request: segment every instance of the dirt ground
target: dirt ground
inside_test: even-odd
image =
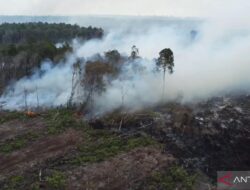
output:
[[[24,119],[16,118],[3,122],[0,126],[0,189],[30,189],[35,184],[37,189],[84,190],[124,190],[135,189],[141,181],[146,181],[155,172],[161,171],[174,165],[184,168],[188,175],[197,171],[203,173],[204,179],[197,189],[210,190],[216,183],[216,171],[243,170],[249,169],[249,149],[250,95],[238,98],[217,98],[195,105],[168,104],[156,107],[147,112],[126,114],[126,117],[120,113],[114,113],[103,118],[87,122],[80,117],[75,117],[74,109],[50,110],[39,117]],[[8,147],[8,143],[17,142],[19,137],[25,137],[31,133],[39,134],[39,137],[31,141],[28,137],[28,142],[16,149],[12,147],[9,152],[1,151],[2,146]],[[144,144],[144,139],[149,139],[153,144]],[[13,182],[12,177],[23,180]],[[39,180],[39,170],[42,170],[42,176]],[[123,117],[122,127],[118,128]],[[86,123],[80,124],[81,119]],[[55,134],[51,134],[50,127]],[[59,175],[52,175],[57,171]],[[161,180],[164,184],[164,176]]]
[[[81,137],[77,131],[71,129],[61,134],[56,136],[52,136],[46,137],[34,143],[23,149],[19,150],[7,155],[0,154],[0,180],[1,180],[16,173],[24,172],[28,169],[40,163],[45,161],[50,158],[54,157],[61,156],[71,149],[75,148],[75,145],[81,141]]]
[[[127,153],[122,154],[109,160],[100,163],[94,164],[84,167],[80,167],[74,170],[67,173],[68,178],[67,185],[67,189],[72,190],[93,190],[97,189],[114,190],[116,189],[123,190],[131,189],[135,183],[147,177],[154,172],[168,165],[174,161],[174,158],[170,155],[163,154],[161,151],[154,148],[139,148]]]
[[[32,118],[28,120],[23,121],[19,119],[11,120],[11,121],[0,124],[0,142],[7,141],[5,140],[11,139],[17,136],[18,136],[31,132],[36,132],[44,130],[46,127],[46,125],[44,119],[40,117],[36,117],[38,118]]]

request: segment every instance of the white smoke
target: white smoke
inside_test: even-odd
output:
[[[26,106],[25,103],[25,97],[26,95],[27,105],[30,108],[39,106],[46,107],[60,106],[65,104],[70,95],[71,84],[72,72],[72,66],[76,60],[75,56],[73,55],[68,56],[65,62],[62,62],[56,65],[48,60],[43,62],[41,69],[34,71],[34,74],[30,77],[25,77],[18,81],[12,86],[8,87],[5,92],[0,99],[0,102],[3,102],[4,106],[3,108],[12,110],[17,109],[22,109]]]
[[[4,109],[18,109],[24,106],[24,88],[29,91],[27,99],[28,106],[32,107],[37,105],[37,94],[39,97],[39,105],[47,107],[65,105],[70,97],[71,90],[72,66],[76,59],[82,57],[89,59],[98,52],[102,54],[106,51],[116,49],[124,55],[128,55],[132,46],[135,45],[139,48],[142,59],[139,64],[143,65],[145,68],[144,72],[140,74],[136,73],[129,62],[123,74],[125,77],[123,79],[119,78],[113,81],[102,95],[95,97],[95,112],[102,113],[109,111],[121,106],[122,102],[122,96],[124,96],[124,103],[127,108],[136,109],[161,102],[162,88],[162,73],[157,73],[153,72],[155,65],[153,58],[157,58],[159,51],[165,48],[171,48],[175,56],[175,71],[173,75],[168,75],[166,79],[166,87],[165,100],[173,100],[182,96],[182,101],[192,101],[204,99],[214,96],[236,91],[248,91],[250,79],[250,56],[249,52],[250,46],[250,29],[249,25],[240,25],[223,21],[213,20],[200,22],[196,21],[178,22],[177,20],[175,24],[148,24],[146,20],[142,28],[132,23],[123,27],[114,29],[105,35],[102,40],[90,40],[83,44],[74,40],[73,46],[74,51],[71,55],[67,55],[66,61],[55,66],[50,63],[44,63],[42,69],[38,71],[30,78],[24,78],[17,82],[13,86],[9,87],[0,99],[0,102],[5,102]],[[192,30],[197,31],[197,35],[191,35]]]

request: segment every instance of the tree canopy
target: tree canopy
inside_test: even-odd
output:
[[[69,43],[73,38],[77,38],[81,40],[86,40],[94,38],[101,38],[103,34],[103,30],[99,28],[89,27],[81,27],[77,25],[63,24],[52,24],[39,22],[37,23],[15,23],[11,24],[9,23],[5,23],[0,25],[0,93],[7,84],[12,80],[16,80],[24,76],[29,76],[34,68],[39,67],[43,59],[49,59],[56,63],[60,60],[63,59],[66,52],[70,52],[72,49],[69,44]]]
[[[81,27],[77,25],[72,25],[63,23],[57,24],[52,24],[39,22],[37,23],[13,23],[15,24],[5,23],[0,25],[0,44],[12,44],[27,43],[41,41],[49,41],[55,43],[69,41],[73,38],[80,38],[85,39],[98,38],[102,37],[103,33],[103,29],[89,26],[90,27]]]
[[[158,67],[163,69],[164,73],[165,73],[168,68],[169,73],[171,74],[173,73],[174,61],[174,56],[173,52],[170,48],[166,48],[162,50],[161,50],[159,54],[159,58],[157,60],[156,64]]]

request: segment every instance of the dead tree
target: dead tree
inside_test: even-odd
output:
[[[125,87],[124,84],[122,84],[121,89],[121,97],[122,109],[124,107],[125,103],[125,97],[128,93],[128,91]]]
[[[24,107],[25,105],[25,110],[28,111],[28,105],[27,101],[28,91],[25,87],[24,90],[24,105],[25,103]]]
[[[130,56],[132,60],[133,60],[139,57],[139,50],[134,44],[131,49],[131,56]]]
[[[100,61],[96,61],[92,62],[90,61],[86,63],[85,70],[84,79],[83,77],[82,84],[83,86],[86,99],[86,105],[87,103],[90,107],[90,110],[92,110],[94,102],[94,97],[96,94],[100,94],[99,95],[106,90],[106,87],[107,83],[104,79],[104,76],[108,77],[114,73],[114,70],[112,66],[106,63],[104,63]]]
[[[37,103],[37,108],[41,107],[40,106],[39,103],[40,105],[39,98],[38,89],[36,85],[36,89]]]
[[[80,86],[82,71],[80,61],[79,61],[73,65],[72,83],[72,85],[71,94],[68,102],[69,106],[72,106],[73,100],[75,96],[76,93],[78,96],[78,92],[77,91],[79,90]]]

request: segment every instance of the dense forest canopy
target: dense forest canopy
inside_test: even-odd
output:
[[[55,62],[55,63],[64,57],[65,53],[71,51],[70,43],[72,39],[77,38],[83,40],[87,40],[95,38],[101,38],[103,35],[103,31],[101,28],[89,27],[81,27],[77,25],[63,24],[65,23],[56,24],[52,24],[39,22],[35,23],[5,23],[0,25],[0,93],[7,84],[12,80],[17,80],[24,76],[29,76],[34,68],[39,67],[43,59],[49,59]],[[57,46],[58,43],[61,46]]]
[[[84,39],[99,38],[103,36],[103,31],[101,28],[87,27],[81,27],[77,25],[72,25],[63,23],[57,24],[52,24],[39,22],[37,23],[12,23],[14,24],[6,23],[0,25],[0,44],[9,44],[16,43],[14,44],[22,43],[42,41],[46,40],[55,43],[60,42],[69,41],[73,38],[80,38]]]

